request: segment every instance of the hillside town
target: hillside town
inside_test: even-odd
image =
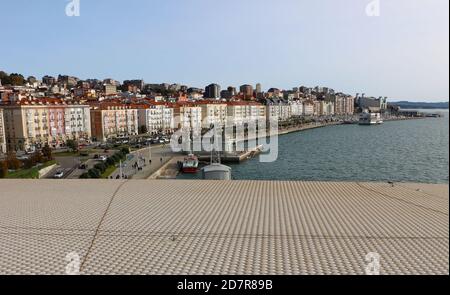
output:
[[[24,78],[21,74],[8,74],[0,71],[0,153],[36,151],[47,145],[53,149],[65,147],[67,140],[75,140],[79,142],[100,142],[142,134],[171,134],[175,129],[204,127],[206,117],[210,121],[206,123],[223,123],[227,117],[233,118],[233,123],[238,124],[248,119],[277,118],[281,124],[294,118],[323,119],[337,118],[341,120],[370,107],[385,111],[387,106],[385,97],[376,98],[357,95],[353,96],[325,87],[295,87],[289,90],[273,88],[263,91],[261,84],[253,85],[243,85],[238,88],[231,86],[224,90],[217,84],[211,84],[202,89],[176,84],[148,84],[141,80],[127,80],[122,83],[113,79],[98,80],[94,79],[81,80],[75,77],[61,75],[57,77],[45,76],[40,80],[33,77]],[[178,123],[175,118],[181,118]]]

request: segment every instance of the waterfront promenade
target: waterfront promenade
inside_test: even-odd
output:
[[[342,121],[338,121],[336,122],[315,122],[299,125],[301,126],[296,126],[287,128],[279,129],[278,134],[279,135],[289,134],[290,133],[302,131],[313,129],[339,125],[343,124],[343,122]]]
[[[134,151],[130,155],[130,160],[124,162],[123,165],[122,172],[126,178],[133,179],[146,179],[154,173],[160,169],[176,155],[171,151],[170,146],[162,145],[157,146],[149,147]],[[120,174],[120,169],[118,168],[111,174],[110,179],[116,179]],[[139,170],[133,166],[137,163],[143,169]]]
[[[164,162],[167,163],[172,160],[171,164],[160,165],[156,170],[152,170],[154,173],[140,173],[132,179],[142,179],[146,178],[151,179],[176,179],[178,172],[176,162],[183,159],[179,154],[170,153],[170,150],[168,153],[172,158]],[[286,128],[279,128],[278,132],[278,136],[286,135],[292,133],[327,127],[336,126],[344,124],[342,120],[327,122],[312,122]],[[221,159],[223,163],[236,163],[243,162],[254,154],[251,150],[243,153],[229,154],[228,155],[222,154]],[[205,152],[203,153],[197,153],[201,161],[208,164],[210,160],[210,152]],[[413,118],[391,118],[390,121],[409,120]],[[255,138],[246,139],[244,141],[255,140]],[[266,140],[265,138],[261,138],[262,142]],[[178,157],[175,161],[173,157]],[[259,151],[255,153],[256,155]]]
[[[255,274],[365,274],[368,262],[365,257],[371,252],[379,254],[380,274],[449,274],[449,208],[448,185],[404,183],[312,182],[284,181],[190,181],[132,180],[113,181],[109,180],[0,180],[0,274],[65,274],[68,253],[80,257],[80,274]]]
[[[128,169],[129,173],[129,178],[136,179],[176,179],[179,172],[177,161],[182,161],[184,157],[178,153],[171,152],[170,147],[159,146],[152,148],[152,164],[148,166],[144,166],[142,171],[136,171]],[[330,122],[328,123],[311,123],[284,129],[280,129],[278,134],[280,135],[312,129],[342,124],[342,122]],[[251,151],[242,154],[230,155],[222,159],[225,162],[239,162],[245,160],[244,158],[255,152]],[[142,156],[148,163],[148,148],[147,148],[134,152],[134,154]],[[210,156],[208,152],[206,156],[202,156],[199,158],[203,161],[209,162]],[[113,176],[113,180],[115,175],[119,174],[118,169]],[[159,157],[163,157],[163,161],[161,162]],[[256,153],[260,153],[258,149],[257,150]]]

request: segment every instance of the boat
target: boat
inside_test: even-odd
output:
[[[363,111],[365,112],[361,113],[359,120],[359,125],[378,125],[383,123],[383,121],[379,112],[375,112]]]
[[[199,161],[197,157],[193,154],[189,154],[188,156],[184,158],[184,160],[182,164],[182,168],[181,169],[183,173],[197,173],[198,171]]]

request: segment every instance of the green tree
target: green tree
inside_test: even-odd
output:
[[[10,79],[10,84],[16,86],[23,86],[25,83],[25,79],[23,75],[15,73],[11,73],[9,77]]]
[[[1,161],[0,164],[0,178],[6,178],[8,175],[8,165],[6,161]]]
[[[52,150],[48,144],[46,144],[42,149],[42,154],[45,160],[48,161],[54,160],[53,159]]]
[[[88,171],[88,173],[89,177],[95,179],[99,179],[101,176],[101,172],[97,169],[93,168]]]
[[[147,129],[146,125],[142,125],[141,127],[140,125],[139,132],[140,134],[144,134],[148,133],[148,129]]]
[[[7,164],[9,169],[16,170],[20,169],[21,165],[21,163],[17,158],[15,153],[9,153],[7,156]]]
[[[66,141],[66,146],[73,152],[77,152],[78,150],[78,142],[74,140],[70,140],[70,139]]]
[[[27,78],[27,82],[31,83],[35,83],[37,81],[36,77],[32,76],[30,76]]]
[[[9,75],[5,72],[4,71],[0,71],[0,78],[2,85],[9,85],[11,84],[11,80]]]
[[[125,152],[124,154],[123,151],[120,151],[114,154],[117,156],[118,159],[117,163],[119,160],[124,160],[126,156]]]
[[[34,167],[35,166],[35,162],[33,161],[32,157],[29,158],[22,161],[23,162],[23,166],[25,169],[29,169]]]
[[[88,173],[86,172],[82,174],[82,176],[81,174],[79,178],[82,179],[89,179],[90,178]]]
[[[128,147],[125,147],[121,148],[121,153],[124,155],[126,155],[130,153],[130,148]]]
[[[113,157],[108,157],[106,161],[106,164],[109,166],[113,166],[115,163],[115,161]]]
[[[113,163],[118,163],[120,159],[120,157],[116,154],[115,154],[110,157],[108,158],[111,159],[115,162]]]
[[[43,163],[44,161],[44,159],[42,155],[39,151],[37,151],[31,156],[32,162],[33,160],[36,164],[39,163]]]
[[[99,163],[95,165],[94,168],[98,170],[102,173],[104,173],[107,168],[105,164],[103,163]]]

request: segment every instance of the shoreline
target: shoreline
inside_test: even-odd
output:
[[[177,163],[180,159],[182,160],[184,159],[175,153],[166,163],[146,179],[148,180],[163,179],[181,180],[177,178],[180,172],[177,168]],[[324,123],[316,122],[290,128],[278,130],[277,136],[280,136],[289,134],[299,132],[315,129],[328,127],[332,126],[349,125],[358,125],[358,122],[351,124],[347,124],[343,121],[338,121],[336,122],[332,122]],[[406,117],[404,118],[393,118],[385,119],[384,122],[399,121],[421,119],[427,119],[424,117]],[[245,141],[258,139],[262,137],[257,138],[245,139]],[[240,161],[239,164],[240,164],[246,161]],[[235,156],[239,158],[239,155]]]
[[[147,180],[164,179],[172,179],[178,180],[177,176],[178,176],[180,172],[177,168],[177,163],[180,159],[183,160],[183,157],[174,154],[163,166],[158,169],[147,178]],[[277,135],[285,135],[291,133],[320,128],[331,126],[343,125],[343,122],[331,122],[333,123],[306,125],[304,125],[288,129],[279,130]],[[256,137],[251,139],[245,139],[245,141],[258,139]],[[240,158],[245,156],[240,155],[236,155],[236,157]],[[241,163],[244,161],[240,161],[237,163]]]
[[[345,125],[344,122],[333,122],[329,123],[311,123],[304,125],[299,126],[285,129],[282,129],[278,131],[278,135],[284,135],[292,133],[304,131],[308,130],[321,128],[333,126]]]

